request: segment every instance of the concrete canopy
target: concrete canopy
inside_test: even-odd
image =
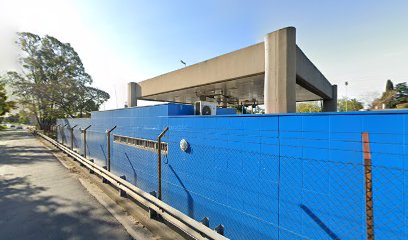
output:
[[[205,96],[207,101],[222,102],[226,102],[230,105],[256,101],[257,104],[264,104],[264,74],[258,75],[210,84],[199,86],[152,95],[139,98],[139,99],[159,101],[183,103],[193,103],[200,100],[200,96]],[[312,92],[307,90],[300,85],[296,84],[296,102],[319,100],[323,98],[317,95]]]
[[[303,101],[324,100],[324,110],[336,111],[337,93],[336,85],[333,86],[306,56],[296,44],[295,37],[295,28],[289,27],[274,32],[267,35],[264,42],[260,43],[229,53],[171,72],[137,83],[129,83],[128,104],[135,107],[137,99],[172,102],[191,103],[200,100],[219,102],[220,106],[235,105],[247,102],[254,102],[265,105],[266,113],[294,112],[296,102]]]

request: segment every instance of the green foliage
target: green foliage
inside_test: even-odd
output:
[[[338,111],[341,112],[358,111],[364,108],[363,103],[354,98],[352,99],[343,98],[338,100]]]
[[[302,113],[320,112],[321,112],[321,107],[317,105],[319,104],[313,103],[300,103],[295,107],[297,108],[296,111]]]
[[[3,121],[10,123],[15,123],[26,124],[30,123],[30,117],[29,113],[23,110],[22,110],[17,113],[11,114],[3,119],[5,120]]]
[[[18,113],[14,113],[16,114],[10,114],[9,116],[5,117],[4,121],[8,123],[19,123],[19,119],[20,117]]]
[[[386,90],[384,91],[387,91],[385,92],[392,91],[394,90],[394,86],[392,81],[391,80],[387,80],[386,85]]]
[[[30,115],[31,117],[30,113],[24,110],[20,110],[22,111],[19,111],[18,116],[18,122],[22,124],[29,124],[30,122]]]
[[[0,116],[2,116],[11,111],[15,106],[15,102],[11,101],[7,101],[8,99],[6,92],[5,85],[3,82],[0,82]]]
[[[403,82],[396,85],[394,90],[395,92],[395,94],[393,98],[390,103],[391,107],[393,108],[397,106],[398,105],[402,105],[406,103],[408,103],[408,89],[407,82]]]
[[[408,89],[407,82],[399,83],[392,87],[392,90],[390,90],[388,82],[391,82],[388,79],[387,84],[387,88],[385,92],[383,92],[382,96],[374,101],[372,105],[375,108],[382,109],[383,105],[387,108],[391,109],[398,108],[406,108],[408,101]]]
[[[92,80],[91,76],[87,73],[77,52],[67,43],[63,43],[51,36],[40,37],[31,33],[18,33],[18,39],[17,43],[21,49],[22,53],[20,61],[23,69],[23,73],[12,72],[8,72],[3,78],[7,79],[13,86],[16,95],[19,96],[19,101],[36,117],[41,129],[48,129],[50,124],[54,123],[57,118],[66,117],[82,117],[92,111],[98,110],[101,104],[109,99],[109,94],[101,90],[91,87]]]

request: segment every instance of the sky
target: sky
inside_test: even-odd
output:
[[[275,0],[263,1],[234,1],[210,0],[206,1],[160,0],[153,1],[121,0],[74,0],[70,1],[54,0],[0,0],[0,73],[18,68],[16,61],[16,48],[13,43],[15,32],[30,32],[41,35],[50,35],[72,45],[81,58],[86,70],[94,79],[93,85],[108,92],[112,97],[101,109],[109,109],[123,107],[127,98],[127,82],[140,81],[183,67],[180,60],[190,65],[263,41],[264,36],[268,33],[287,26],[294,26],[297,30],[297,43],[309,58],[332,83],[338,85],[339,96],[355,97],[366,102],[384,91],[386,79],[390,79],[395,83],[408,81],[408,1],[358,1],[311,0],[307,1]],[[346,80],[349,84],[346,91],[345,85]]]

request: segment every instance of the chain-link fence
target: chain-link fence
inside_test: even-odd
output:
[[[217,129],[198,130],[191,128],[171,128],[163,137],[162,153],[162,200],[198,221],[206,217],[210,218],[210,227],[214,228],[220,224],[224,225],[226,236],[232,239],[367,239],[367,215],[372,209],[374,234],[376,239],[408,239],[408,155],[405,134],[389,136],[390,134],[369,132],[370,160],[372,188],[372,206],[367,206],[367,195],[371,193],[366,189],[367,173],[367,165],[364,161],[364,143],[360,132],[332,132],[252,130],[236,129],[231,130]],[[159,179],[158,174],[158,149],[157,138],[163,130],[162,128],[132,127],[117,127],[111,134],[110,144],[108,144],[106,129],[94,127],[86,131],[87,157],[94,159],[96,163],[102,166],[107,166],[109,146],[111,154],[111,171],[120,176],[124,175],[128,181],[147,192],[157,192]],[[77,130],[74,135],[74,148],[84,149],[84,133]],[[70,131],[66,129],[60,132],[60,141],[69,146],[70,140]]]

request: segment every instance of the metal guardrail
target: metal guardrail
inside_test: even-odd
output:
[[[167,221],[194,239],[204,239],[225,240],[229,239],[211,229],[174,208],[148,193],[145,192],[123,179],[113,174],[104,168],[99,166],[75,152],[68,147],[41,133],[34,132],[67,154],[104,179],[108,181],[119,189],[125,192],[129,196],[149,209],[159,214]]]

